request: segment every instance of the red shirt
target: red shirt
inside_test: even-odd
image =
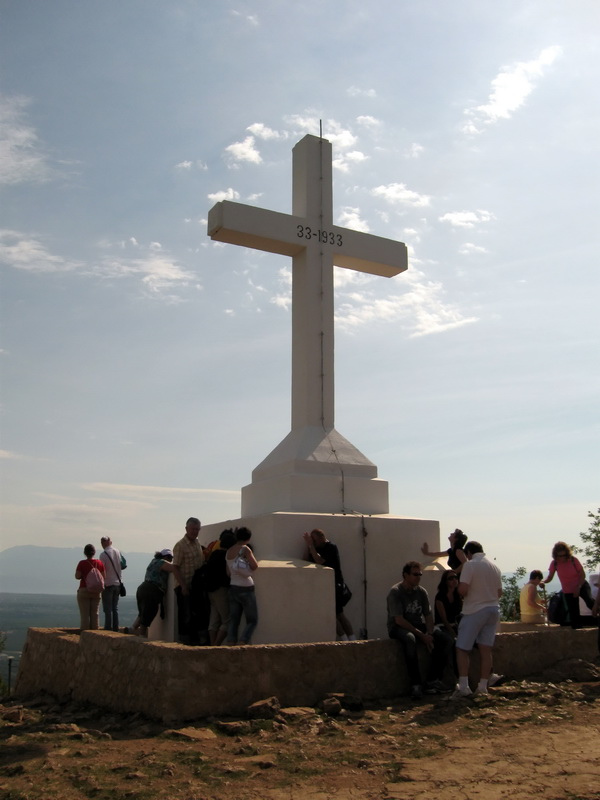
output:
[[[560,580],[562,591],[566,594],[572,594],[577,591],[580,584],[580,579],[582,571],[582,566],[578,559],[574,557],[569,557],[566,561],[558,559],[550,564],[549,571],[550,578],[556,572]]]
[[[85,578],[94,566],[99,570],[102,575],[105,576],[105,571],[104,564],[98,559],[93,558],[91,559],[86,559],[79,562],[76,568],[76,572],[78,572],[82,575],[82,579],[80,581],[79,588],[86,588]]]

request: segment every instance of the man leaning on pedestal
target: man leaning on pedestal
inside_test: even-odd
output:
[[[204,557],[202,548],[198,540],[201,524],[198,518],[190,517],[186,523],[186,532],[183,538],[176,543],[173,549],[173,564],[178,567],[183,581],[187,590],[187,594],[183,595],[181,583],[176,582],[175,592],[177,597],[179,641],[185,644],[198,644],[197,638],[199,632],[195,628],[194,622],[196,618],[195,609],[193,608],[192,581],[194,574],[204,563]]]
[[[427,592],[420,584],[422,574],[422,565],[415,561],[409,561],[403,568],[403,580],[391,587],[387,600],[388,620],[387,624],[389,636],[399,641],[404,651],[411,688],[411,699],[420,699],[423,695],[423,688],[418,658],[417,642],[421,642],[430,654],[430,663],[425,691],[432,694],[447,691],[442,680],[452,642],[439,630],[434,630],[434,621]]]
[[[465,545],[464,550],[467,560],[461,571],[458,591],[463,599],[462,617],[459,623],[456,645],[459,682],[452,698],[467,697],[473,694],[468,682],[470,662],[470,653],[477,642],[480,658],[480,674],[476,694],[488,694],[488,686],[499,685],[503,677],[492,672],[492,649],[498,624],[500,619],[499,600],[502,594],[501,572],[497,566],[485,555],[481,544],[475,541],[470,541]]]

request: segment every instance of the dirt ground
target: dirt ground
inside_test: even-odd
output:
[[[317,708],[278,709],[273,718],[249,720],[211,719],[172,728],[135,715],[118,715],[74,705],[60,706],[44,697],[24,704],[11,701],[0,707],[0,800],[33,800],[91,798],[98,800],[150,800],[155,797],[188,800],[312,800],[370,798],[380,800],[455,798],[462,800],[530,799],[539,794],[546,800],[598,800],[600,796],[600,680],[581,682],[508,682],[487,697],[453,700],[447,695],[431,696],[414,703],[403,697],[361,708],[358,699],[341,697],[342,712],[329,716]]]

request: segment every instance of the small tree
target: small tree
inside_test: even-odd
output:
[[[584,546],[576,549],[583,555],[585,566],[592,571],[600,562],[600,507],[596,513],[589,511],[588,516],[592,521],[587,531],[579,534]]]
[[[501,620],[506,621],[518,621],[520,617],[520,610],[519,603],[520,589],[519,582],[526,574],[526,567],[518,567],[511,576],[502,576],[502,581],[503,593],[500,599],[500,606]]]

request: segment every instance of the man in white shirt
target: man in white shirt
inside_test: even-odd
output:
[[[459,624],[456,645],[457,662],[459,674],[459,681],[453,697],[466,697],[472,694],[468,681],[471,651],[477,642],[480,656],[480,671],[479,682],[476,690],[477,694],[488,694],[488,686],[498,685],[503,677],[492,673],[492,649],[500,616],[499,599],[502,594],[501,572],[497,566],[485,556],[481,543],[471,541],[465,545],[464,550],[467,560],[461,571],[458,591],[463,599],[463,615]]]
[[[103,550],[99,557],[105,568],[105,586],[102,592],[102,602],[105,621],[104,630],[119,632],[118,604],[120,595],[121,576],[122,572],[120,551],[114,547],[110,537],[105,536],[100,539]]]

